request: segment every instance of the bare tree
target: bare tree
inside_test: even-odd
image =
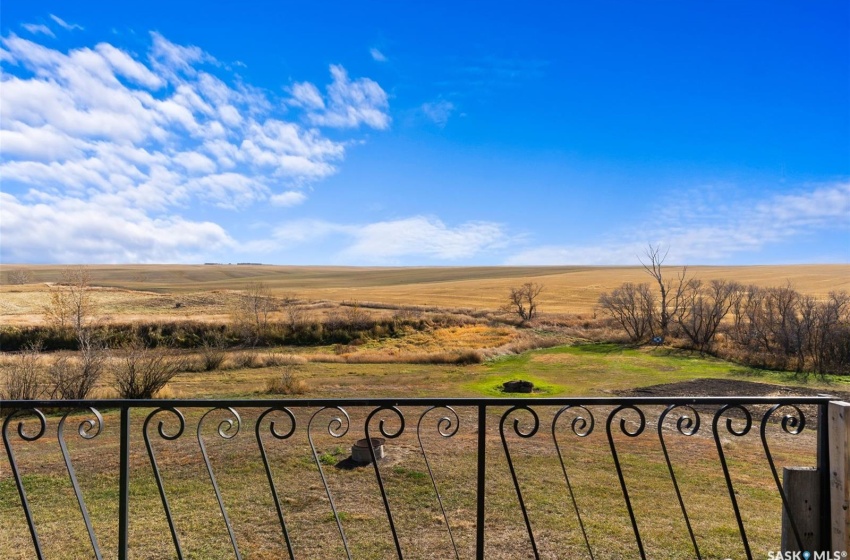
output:
[[[43,378],[44,372],[42,361],[42,346],[40,341],[28,345],[19,352],[18,358],[4,373],[2,392],[0,392],[0,398],[7,400],[33,400],[39,398],[44,392]]]
[[[87,327],[95,311],[90,292],[90,274],[87,268],[82,266],[74,268],[66,268],[62,273],[59,283],[51,289],[49,303],[43,308],[48,321],[60,329],[71,328],[77,333]]]
[[[826,301],[814,303],[813,298],[804,298],[804,302],[810,304],[804,306],[801,315],[801,321],[804,325],[805,339],[804,345],[806,354],[810,357],[812,370],[816,373],[822,375],[828,373],[839,373],[850,365],[842,362],[841,355],[846,355],[846,349],[850,343],[847,339],[850,322],[848,315],[850,311],[850,296],[844,292],[832,292]]]
[[[598,302],[603,312],[616,320],[622,327],[632,341],[637,342],[644,340],[647,336],[652,334],[654,309],[656,301],[648,284],[644,283],[637,285],[630,283],[625,283],[610,293],[603,293],[599,298]]]
[[[301,307],[300,302],[296,295],[292,293],[289,293],[283,296],[281,303],[283,312],[287,325],[292,332],[295,332],[301,325],[304,321],[306,315],[305,310]]]
[[[530,282],[526,282],[522,286],[510,288],[508,309],[519,316],[523,323],[532,320],[537,314],[538,297],[545,287],[541,284]]]
[[[32,274],[29,270],[25,269],[16,269],[9,271],[7,278],[10,285],[19,285],[28,284],[32,282]]]
[[[272,297],[269,287],[264,282],[254,282],[247,285],[232,311],[232,317],[234,325],[242,335],[244,341],[252,346],[256,346],[268,333],[271,313],[276,310],[277,306],[276,300]]]
[[[644,269],[655,281],[659,287],[658,311],[655,315],[658,325],[658,332],[665,337],[669,334],[669,327],[672,320],[678,313],[681,300],[686,284],[687,267],[683,267],[679,273],[671,277],[666,274],[663,264],[669,252],[669,248],[661,254],[661,247],[649,244],[645,252],[645,256],[648,262],[640,261]]]
[[[105,368],[108,356],[107,349],[103,343],[95,337],[91,329],[83,329],[78,332],[77,339],[79,347],[79,351],[76,358],[64,356],[55,361],[48,370],[48,379],[51,386],[50,393],[50,398],[71,399],[85,399],[101,378]]]
[[[702,352],[709,351],[715,339],[719,327],[742,292],[741,286],[734,282],[723,280],[713,280],[704,285],[700,280],[692,279],[686,283],[681,293],[680,300],[675,318],[679,326],[694,346]]]
[[[181,357],[169,347],[162,346],[150,347],[140,337],[136,336],[129,342],[122,347],[113,372],[113,384],[122,399],[148,399],[153,397],[156,392],[160,390],[182,369],[183,361]]]

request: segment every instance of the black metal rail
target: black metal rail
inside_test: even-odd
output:
[[[600,545],[592,546],[570,478],[571,462],[565,456],[564,438],[588,438],[600,423],[603,427],[640,559],[648,557],[640,527],[648,522],[636,514],[618,446],[629,438],[639,438],[652,422],[677,501],[675,505],[686,526],[694,558],[704,558],[668,448],[665,431],[687,437],[702,436],[713,439],[744,553],[748,559],[754,558],[722,438],[743,438],[758,424],[759,441],[784,509],[789,507],[771,449],[769,433],[775,430],[791,437],[801,433],[808,424],[803,409],[816,410],[819,435],[815,452],[824,486],[828,484],[828,447],[825,440],[828,397],[758,398],[598,398],[412,399],[148,400],[14,401],[0,402],[0,414],[4,415],[2,440],[37,558],[45,558],[37,524],[14,449],[43,439],[53,418],[59,418],[55,434],[95,558],[103,556],[66,442],[65,428],[70,416],[84,415],[76,433],[85,440],[94,440],[105,430],[104,412],[118,411],[119,457],[118,558],[127,559],[129,547],[130,461],[131,411],[145,416],[140,429],[176,556],[181,559],[186,556],[157,459],[157,448],[182,438],[187,427],[186,410],[200,414],[195,431],[197,443],[235,558],[243,558],[205,443],[204,424],[212,416],[219,422],[215,433],[223,442],[236,436],[245,422],[242,416],[249,413],[254,423],[254,435],[287,554],[293,560],[297,557],[287,522],[287,513],[276,485],[267,445],[293,439],[301,430],[306,436],[347,559],[353,555],[314,438],[319,428],[333,438],[344,438],[353,428],[349,410],[357,410],[366,417],[362,424],[396,556],[401,560],[405,555],[380,463],[371,440],[379,436],[391,440],[401,437],[409,424],[415,425],[418,447],[445,526],[453,557],[462,558],[449,516],[422,435],[431,428],[439,438],[453,438],[461,427],[460,408],[476,420],[465,428],[476,434],[475,558],[484,559],[488,452],[488,418],[498,418],[498,434],[533,556],[540,557],[532,516],[515,464],[511,446],[535,438],[541,428],[541,410],[551,417],[549,434],[587,553],[592,560]],[[821,526],[829,530],[829,500],[822,500]],[[789,513],[793,532],[799,546],[803,542],[793,515]],[[295,411],[310,417],[300,426]],[[708,423],[710,432],[699,431]]]

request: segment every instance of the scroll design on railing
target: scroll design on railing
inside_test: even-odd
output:
[[[57,429],[57,436],[61,451],[86,528],[96,559],[101,560],[102,557],[89,515],[67,447],[64,436],[64,425],[71,411],[62,416]],[[81,438],[88,440],[95,438],[102,432],[104,420],[100,412],[91,406],[86,409],[93,415],[95,419],[86,419],[81,422],[77,431]]]
[[[788,414],[784,415],[780,423],[783,431],[790,435],[798,435],[805,429],[805,417],[802,411],[796,405],[791,405],[777,404],[768,410],[763,417],[760,426],[760,435],[764,451],[770,467],[775,483],[780,494],[783,506],[788,516],[799,549],[803,550],[803,543],[797,525],[792,512],[789,506],[786,494],[782,485],[767,441],[766,428],[769,419],[774,412],[781,408],[786,407],[793,409],[796,414],[792,415]]]
[[[639,419],[637,427],[630,431],[625,418],[620,418],[619,426],[622,433],[631,438],[639,436],[644,430],[646,426],[646,422],[644,413],[634,405],[626,404],[617,407],[609,413],[606,423],[606,433],[623,495],[626,503],[627,509],[635,536],[641,558],[645,560],[646,556],[636,519],[631,502],[613,436],[611,427],[614,417],[622,411],[627,410],[635,411],[638,415]]]
[[[176,440],[183,434],[185,427],[185,419],[182,413],[178,410],[171,407],[162,407],[153,411],[147,416],[143,425],[143,436],[146,448],[165,513],[174,546],[179,560],[183,560],[183,554],[178,535],[174,523],[172,514],[164,488],[153,448],[151,444],[148,432],[148,426],[153,417],[162,412],[167,412],[175,416],[179,423],[177,431],[173,433],[169,433],[165,431],[164,421],[160,420],[157,426],[157,431],[160,437],[165,440],[170,441]]]
[[[513,424],[513,431],[521,438],[527,439],[532,437],[537,433],[540,424],[538,415],[534,410],[525,405],[515,405],[506,411],[501,417],[499,427],[500,435],[511,475],[520,505],[527,531],[535,558],[539,560],[539,554],[527,510],[518,481],[506,438],[504,427],[505,422],[510,415],[516,411],[526,411],[531,414],[533,421],[531,428],[526,431],[520,428],[520,420],[514,417]]]
[[[312,425],[315,418],[322,412],[326,410],[336,410],[340,412],[345,419],[345,423],[343,424],[342,418],[338,416],[330,420],[327,428],[328,434],[335,438],[343,437],[349,431],[350,425],[350,418],[347,412],[342,408],[338,406],[332,407],[324,407],[318,410],[313,414],[308,422],[307,434],[310,447],[329,501],[331,506],[332,512],[338,528],[348,560],[351,560],[351,555],[346,537],[328,484],[322,468],[321,463],[312,436]]]
[[[567,405],[559,410],[555,415],[552,422],[552,436],[553,440],[568,490],[589,555],[592,560],[594,557],[575,496],[569,478],[563,457],[556,435],[557,422],[563,414],[569,410],[582,410],[590,420],[581,415],[575,416],[570,423],[571,430],[577,436],[581,438],[587,437],[592,433],[595,426],[595,420],[591,411],[582,405]]]
[[[745,423],[742,429],[736,430],[733,424],[732,418],[726,418],[726,430],[735,437],[742,437],[749,433],[752,426],[752,416],[748,409],[741,405],[737,404],[727,404],[720,407],[715,414],[712,423],[712,430],[714,437],[729,494],[744,547],[748,560],[752,560],[752,554],[747,537],[733,485],[720,438],[718,427],[719,420],[724,413],[735,410],[742,412],[744,416]]]
[[[24,509],[26,519],[38,560],[44,560],[40,542],[26,494],[18,468],[13,450],[8,437],[7,428],[14,417],[27,412],[34,413],[39,422],[39,430],[33,435],[28,435],[24,430],[24,420],[19,421],[17,427],[18,436],[24,441],[32,442],[41,438],[46,433],[46,419],[44,414],[35,408],[16,410],[7,416],[2,427],[2,437],[18,492]]]
[[[675,474],[664,438],[663,429],[664,421],[670,412],[677,409],[686,409],[691,415],[686,412],[682,412],[676,420],[676,430],[682,435],[690,437],[697,433],[701,424],[701,420],[698,412],[692,407],[688,405],[680,405],[674,404],[668,406],[660,415],[658,420],[657,429],[659,439],[667,466],[677,497],[689,534],[695,553],[697,559],[702,559],[701,555]]]
[[[264,418],[271,413],[276,412],[283,412],[286,416],[290,427],[288,431],[284,432],[278,432],[276,428],[276,422],[273,418],[269,423],[269,431],[273,437],[279,440],[283,440],[287,439],[293,435],[296,429],[296,421],[294,415],[288,408],[282,407],[272,407],[263,412],[257,419],[255,426],[255,433],[275,506],[288,552],[291,560],[295,559],[287,527],[284,518],[277,489],[274,481],[264,445],[261,436],[261,424]]]
[[[449,412],[453,417],[443,416],[437,421],[437,430],[440,436],[444,438],[450,438],[456,434],[459,428],[459,418],[457,412],[450,406],[440,405],[430,407],[422,413],[417,424],[417,437],[422,454],[443,516],[454,551],[455,558],[459,560],[459,554],[443,502],[423,444],[421,434],[422,422],[426,415],[433,410],[443,409]]]
[[[241,560],[241,555],[239,551],[234,532],[225,508],[219,487],[215,478],[201,434],[204,422],[207,416],[216,411],[221,410],[229,412],[233,417],[222,420],[219,424],[217,430],[218,435],[224,439],[231,439],[237,435],[241,426],[241,419],[236,410],[230,407],[217,407],[206,412],[199,421],[197,429],[197,438],[202,455],[205,464],[230,538],[233,550],[237,560]]]
[[[405,426],[405,421],[404,416],[398,408],[394,406],[380,406],[371,412],[367,417],[364,427],[367,443],[369,450],[377,481],[387,515],[388,521],[399,560],[402,560],[403,556],[398,536],[387,495],[384,487],[374,447],[370,433],[370,422],[378,413],[386,410],[394,413],[398,418],[400,422],[399,427],[394,431],[387,431],[386,426],[386,419],[380,419],[379,424],[379,431],[386,439],[393,439],[398,437],[403,433]]]

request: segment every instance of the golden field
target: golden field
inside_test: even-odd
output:
[[[540,297],[540,313],[592,314],[600,294],[627,282],[641,283],[651,280],[641,267],[412,267],[388,268],[250,265],[92,265],[86,267],[91,277],[91,285],[98,288],[96,300],[101,311],[114,319],[131,321],[141,318],[179,318],[190,314],[193,319],[227,317],[227,310],[221,303],[228,292],[242,290],[252,282],[263,282],[277,296],[292,295],[302,300],[338,302],[363,302],[402,305],[497,310],[505,303],[509,288],[530,280],[546,286]],[[763,286],[791,285],[800,292],[822,297],[833,291],[850,291],[850,264],[828,265],[702,266],[688,267],[688,274],[706,280],[718,278]],[[32,324],[40,322],[50,284],[58,281],[66,266],[46,265],[3,265],[0,274],[0,316],[4,324]],[[30,281],[23,285],[10,285],[9,274],[22,269],[29,273]],[[667,274],[676,274],[680,268],[666,267]],[[186,301],[192,306],[175,306]]]

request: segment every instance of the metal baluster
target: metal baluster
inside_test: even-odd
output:
[[[224,410],[233,415],[233,419],[229,418],[225,419],[219,424],[217,432],[222,439],[231,439],[238,434],[241,424],[241,419],[237,412],[231,407],[218,407],[210,410],[202,416],[198,424],[197,431],[197,438],[204,462],[218,502],[231,542],[234,553],[237,560],[241,560],[241,556],[232,526],[226,511],[218,484],[214,475],[204,443],[201,434],[204,421],[209,414],[218,410]],[[229,431],[235,427],[235,430],[231,433]]]
[[[752,554],[738,504],[735,494],[729,470],[720,439],[718,424],[720,416],[730,410],[738,410],[743,412],[745,419],[745,425],[743,429],[739,431],[734,429],[731,418],[726,418],[726,429],[732,436],[741,437],[745,435],[750,431],[752,424],[752,418],[750,412],[744,407],[738,404],[732,405],[728,404],[720,407],[714,416],[712,424],[712,430],[723,470],[728,492],[732,503],[742,541],[748,560],[752,560]]]
[[[7,428],[13,417],[28,411],[24,409],[13,412],[7,416],[2,428],[2,436],[12,472],[24,511],[28,526],[36,553],[38,559],[43,560],[43,555],[40,542],[24,487],[18,469],[14,453],[7,434]],[[17,430],[19,437],[25,441],[30,442],[35,441],[42,437],[46,430],[46,419],[44,415],[40,410],[34,408],[28,410],[35,414],[40,423],[39,430],[34,436],[27,435],[24,431],[24,421],[18,423]]]
[[[180,411],[170,407],[163,407],[155,410],[147,416],[143,426],[143,435],[145,444],[167,520],[178,559],[183,560],[183,555],[181,546],[161,477],[155,455],[148,434],[148,426],[152,418],[160,412],[168,412],[177,417],[179,423],[178,430],[171,435],[164,431],[164,423],[162,419],[158,424],[157,430],[160,437],[168,441],[176,440],[181,436],[185,428],[185,418]],[[126,558],[126,540],[121,549]],[[122,442],[124,435],[124,430],[122,426]]]
[[[391,531],[399,560],[403,560],[403,555],[387,495],[383,484],[377,459],[371,437],[369,424],[372,418],[379,412],[386,410],[391,411],[398,416],[400,423],[400,427],[394,432],[388,432],[385,427],[385,419],[379,420],[379,430],[382,435],[388,439],[393,439],[398,437],[403,433],[405,425],[404,417],[400,410],[394,406],[381,406],[372,411],[367,418],[365,422],[365,434],[377,480],[387,515]]]
[[[84,521],[95,556],[98,560],[102,560],[102,557],[85,502],[70,457],[64,437],[64,425],[71,411],[63,415],[57,429],[57,437],[70,480]],[[88,440],[97,437],[103,429],[103,417],[95,408],[89,407],[88,409],[95,417],[96,421],[89,419],[83,421],[78,428],[78,432],[81,437]],[[97,428],[94,433],[89,433],[93,428]]]
[[[693,418],[684,414],[679,417],[676,422],[677,431],[681,434],[687,436],[693,436],[698,432],[700,425],[700,417],[697,411],[688,405],[669,405],[659,416],[657,428],[660,442],[668,469],[689,534],[697,558],[702,559],[699,549],[681,493],[669,455],[663,434],[663,424],[666,417],[670,412],[679,407],[686,408],[693,414]]]
[[[555,415],[552,422],[552,436],[569,493],[588,552],[592,560],[594,557],[575,496],[567,472],[559,444],[556,435],[556,429],[557,423],[562,414],[571,409],[576,408],[584,410],[589,418],[589,422],[582,416],[576,416],[571,423],[571,429],[576,436],[583,438],[589,436],[593,431],[595,424],[595,420],[593,415],[586,407],[579,405],[575,406],[571,405],[567,405],[559,410]]]
[[[315,412],[311,417],[308,423],[307,434],[312,453],[328,498],[331,506],[332,512],[338,528],[348,560],[351,560],[351,555],[348,544],[330,489],[323,471],[313,439],[311,430],[313,422],[317,415],[325,410],[334,409],[339,411],[345,419],[344,430],[338,432],[343,426],[342,418],[338,417],[332,419],[328,426],[328,432],[332,437],[339,438],[344,436],[348,431],[350,427],[350,418],[347,412],[342,408],[338,406],[332,407],[324,407]]]
[[[645,417],[643,412],[635,406],[629,404],[617,406],[609,415],[606,422],[606,431],[612,455],[619,480],[638,547],[641,558],[645,560],[645,552],[634,512],[632,506],[622,469],[616,449],[611,428],[612,421],[615,415],[623,410],[632,410],[638,413],[639,419],[638,427],[634,431],[630,431],[627,426],[625,418],[620,419],[620,429],[627,437],[636,437],[640,435],[645,428]]]
[[[514,431],[520,438],[530,438],[534,436],[539,428],[539,419],[537,414],[532,409],[525,405],[516,405],[507,410],[501,417],[499,429],[502,442],[511,475],[515,488],[533,551],[535,559],[539,559],[539,554],[528,514],[513,464],[505,435],[504,426],[505,421],[510,414],[518,410],[524,410],[529,412],[532,416],[534,422],[532,428],[527,431],[520,430],[520,423],[518,419],[514,419],[513,426]]]
[[[286,524],[284,518],[276,486],[271,471],[263,442],[260,433],[261,423],[265,416],[273,412],[279,411],[287,415],[290,425],[289,431],[281,433],[276,430],[275,420],[271,420],[269,426],[269,430],[273,437],[280,440],[285,440],[292,436],[296,429],[296,421],[294,416],[288,408],[276,407],[272,407],[263,412],[257,419],[255,427],[255,433],[273,498],[288,552],[291,560],[295,558]]]

